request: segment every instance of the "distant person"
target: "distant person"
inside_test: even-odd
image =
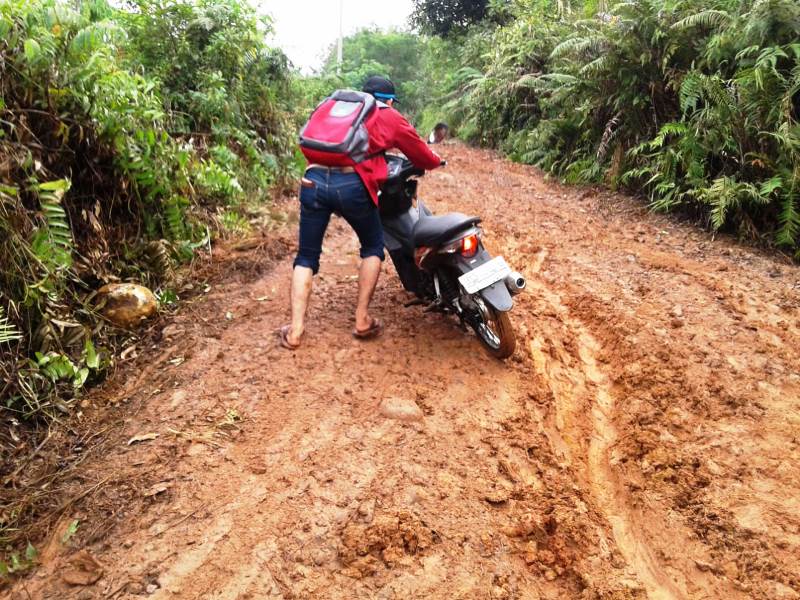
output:
[[[359,239],[361,262],[358,279],[358,296],[353,334],[358,339],[371,339],[381,334],[383,327],[381,321],[369,315],[369,306],[379,277],[384,254],[383,231],[377,206],[379,189],[387,177],[386,150],[398,148],[420,169],[431,170],[442,165],[442,159],[430,150],[411,125],[393,106],[396,101],[395,85],[384,77],[370,77],[365,84],[362,93],[345,90],[337,91],[317,108],[300,133],[300,146],[309,163],[301,183],[300,198],[299,249],[295,259],[291,285],[291,323],[280,328],[280,345],[288,349],[299,348],[305,328],[305,317],[312,289],[313,275],[318,272],[323,238],[332,213],[340,214],[355,231]]]
[[[437,144],[443,142],[447,137],[449,130],[448,124],[441,122],[436,124],[429,136],[428,141],[429,144]]]

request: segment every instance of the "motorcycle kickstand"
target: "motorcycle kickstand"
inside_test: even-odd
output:
[[[436,295],[435,299],[431,303],[428,307],[423,310],[424,313],[431,312],[440,312],[444,313],[445,309],[444,302],[441,294],[438,274],[435,273],[433,277],[434,284]]]
[[[428,305],[423,311],[423,313],[434,312],[445,312],[445,308],[441,297],[438,297]]]

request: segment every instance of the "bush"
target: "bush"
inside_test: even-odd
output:
[[[711,228],[735,230],[745,237],[770,235],[775,243],[800,253],[800,163],[797,152],[800,147],[800,6],[792,0],[631,0],[609,4],[589,2],[576,7],[564,2],[517,0],[511,8],[515,18],[502,28],[484,24],[473,28],[467,42],[460,45],[461,69],[450,90],[448,110],[462,137],[474,142],[502,148],[516,160],[536,164],[572,183],[604,181],[646,193],[654,210],[679,210],[702,216]]]
[[[268,201],[271,189],[287,182],[293,171],[293,127],[288,66],[283,54],[262,42],[270,23],[256,19],[254,10],[242,0],[159,3],[143,0],[130,12],[113,9],[103,0],[83,2],[79,11],[62,0],[1,0],[0,5],[0,380],[0,398],[7,417],[30,418],[67,412],[76,393],[109,365],[116,338],[92,309],[92,293],[103,283],[131,277],[156,289],[168,283],[173,261],[190,259],[195,248],[206,244],[215,227],[247,229],[236,216],[242,203]]]

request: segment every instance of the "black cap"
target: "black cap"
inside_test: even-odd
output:
[[[386,78],[378,76],[373,76],[368,78],[362,89],[363,92],[371,94],[380,100],[386,100],[390,99],[397,102],[397,100],[394,83]]]

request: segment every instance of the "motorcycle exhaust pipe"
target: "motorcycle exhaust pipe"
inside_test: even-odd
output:
[[[526,287],[526,281],[524,277],[518,272],[513,272],[507,276],[505,280],[505,283],[509,291],[512,295],[516,295],[522,292]]]

